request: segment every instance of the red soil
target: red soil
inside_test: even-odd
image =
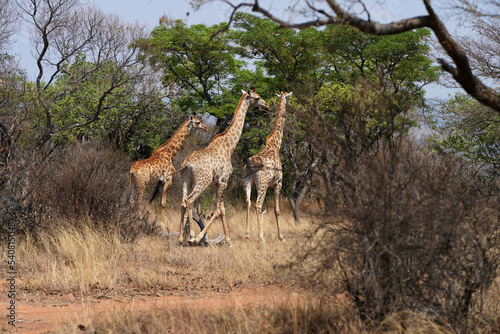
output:
[[[211,310],[219,308],[250,308],[260,306],[275,306],[286,303],[295,304],[305,296],[293,293],[281,287],[273,286],[246,286],[236,288],[230,292],[198,291],[192,291],[183,295],[177,295],[161,296],[143,293],[132,297],[114,298],[108,296],[75,298],[71,293],[63,296],[38,296],[26,294],[22,297],[23,301],[16,301],[16,327],[9,326],[5,317],[0,327],[0,332],[5,331],[15,333],[45,333],[61,327],[66,323],[73,324],[90,319],[95,321],[100,316],[112,314],[117,311],[128,311],[134,313],[141,311],[146,312],[158,309],[172,309],[179,308]],[[3,286],[0,295],[0,309],[5,315],[10,302]]]

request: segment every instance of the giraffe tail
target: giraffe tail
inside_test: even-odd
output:
[[[165,181],[159,180],[158,180],[157,184],[150,200],[149,203],[152,203],[160,191],[160,189]],[[173,175],[174,174],[186,167],[182,167],[177,170],[175,170],[172,172],[166,175],[167,176]]]
[[[251,177],[257,172],[264,167],[263,163],[261,159],[257,157],[253,157],[249,158],[245,158],[244,160],[245,164],[244,171],[244,179],[250,178]]]
[[[161,185],[162,187],[163,182],[164,181],[160,180],[157,182],[157,186],[156,184],[155,189],[149,202],[150,203],[152,203],[155,198],[156,198],[160,191]]]
[[[244,160],[245,163],[244,170],[243,178],[246,179],[250,177],[252,173],[251,172],[252,169],[250,160],[249,159],[245,157]]]

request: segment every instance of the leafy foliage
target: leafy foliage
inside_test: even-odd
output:
[[[433,127],[437,134],[431,138],[436,150],[453,152],[458,154],[482,168],[487,173],[493,176],[500,176],[500,115],[496,112],[464,94],[456,94],[455,96],[442,105],[434,115],[434,120]]]
[[[167,116],[168,107],[162,100],[162,95],[160,90],[149,92],[141,92],[141,88],[136,79],[131,77],[131,73],[121,72],[113,61],[101,64],[99,71],[90,71],[85,80],[70,86],[70,90],[59,98],[55,99],[51,107],[53,111],[53,117],[52,121],[55,127],[68,130],[61,130],[53,136],[53,141],[58,144],[72,143],[79,139],[95,140],[109,143],[113,146],[142,157],[150,154],[152,150],[166,141],[176,128],[168,122],[172,119],[180,120],[184,115]],[[66,89],[68,82],[79,73],[85,73],[95,65],[86,60],[85,56],[81,55],[73,63],[68,65],[64,72],[48,90],[52,96],[58,95]],[[94,111],[102,109],[97,119]],[[89,124],[83,127],[71,127],[75,125]],[[120,79],[115,78],[117,72],[120,72]],[[140,96],[148,93],[148,97]]]
[[[9,163],[13,155],[15,145],[24,130],[29,116],[29,108],[23,103],[25,100],[25,86],[27,82],[26,73],[20,69],[14,57],[7,54],[0,54],[0,187],[3,183],[4,179],[4,174],[9,167]]]
[[[150,39],[143,46],[150,62],[158,68],[163,69],[163,85],[177,91],[180,97],[178,104],[182,111],[207,113],[216,117],[222,117],[234,111],[234,109],[226,109],[222,98],[233,80],[236,72],[241,68],[242,62],[235,58],[234,49],[231,45],[229,35],[225,33],[215,34],[225,27],[224,23],[208,27],[204,25],[196,25],[188,26],[179,20],[168,26],[163,24],[158,26],[152,31]],[[234,97],[230,100],[235,101]]]
[[[235,29],[233,37],[238,46],[238,52],[242,57],[253,60],[256,68],[264,70],[275,91],[285,90],[294,91],[302,87],[317,91],[321,85],[327,78],[326,74],[331,71],[330,64],[324,62],[325,49],[324,49],[326,34],[322,31],[312,28],[297,31],[292,29],[283,29],[277,24],[267,19],[263,19],[249,14],[237,13],[235,17]]]

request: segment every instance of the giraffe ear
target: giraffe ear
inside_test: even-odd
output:
[[[242,90],[240,91],[244,94],[248,94],[246,91]]]
[[[279,96],[281,95],[276,93],[276,96],[279,97],[281,97]]]
[[[289,96],[290,98],[293,92],[288,92],[290,93],[287,93],[285,97],[289,98]]]

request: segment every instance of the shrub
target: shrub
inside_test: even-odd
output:
[[[32,189],[34,197],[39,205],[46,207],[52,216],[73,220],[91,219],[96,222],[118,222],[128,206],[125,200],[128,188],[126,173],[132,163],[122,154],[97,144],[74,143],[57,154],[51,156],[38,166],[37,170],[32,171]]]
[[[34,229],[36,225],[40,223],[40,208],[33,203],[29,189],[30,187],[29,176],[32,165],[28,155],[22,150],[16,150],[9,164],[5,166],[2,175],[2,179],[0,186],[0,244],[9,232],[14,232],[17,236],[22,236],[26,231]]]
[[[160,228],[156,221],[150,221],[148,215],[142,218],[128,202],[128,171],[132,163],[124,154],[106,147],[101,144],[75,143],[50,153],[44,152],[21,151],[17,152],[15,163],[12,163],[8,171],[7,181],[0,190],[0,231],[2,236],[8,232],[10,223],[15,223],[18,236],[24,236],[26,232],[39,230],[50,231],[55,225],[67,224],[86,229],[89,223],[104,227],[117,227],[124,240],[133,241],[138,235],[149,235],[158,233]]]
[[[361,155],[356,163],[340,165],[335,178],[330,186],[332,190],[327,199],[328,215],[318,230],[322,239],[311,248],[305,257],[316,256],[319,264],[314,272],[317,278],[326,273],[335,271],[340,280],[339,284],[354,302],[358,313],[363,319],[379,321],[394,313],[407,310],[423,312],[432,316],[437,320],[453,324],[456,330],[465,330],[471,311],[480,310],[483,297],[496,277],[500,259],[499,195],[479,182],[476,174],[451,156],[437,156],[425,151],[422,147],[407,139],[390,143],[382,144],[378,150]]]

